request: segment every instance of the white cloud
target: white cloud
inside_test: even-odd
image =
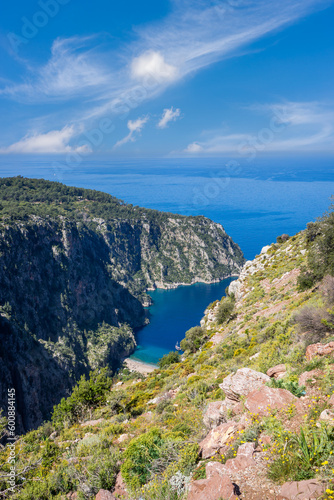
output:
[[[177,120],[178,117],[180,117],[181,111],[179,108],[174,109],[172,106],[170,109],[164,109],[163,114],[158,124],[157,125],[158,128],[162,129],[167,127],[169,122]]]
[[[132,60],[131,67],[131,71],[132,77],[141,81],[144,81],[148,78],[155,80],[158,83],[163,83],[173,81],[177,76],[177,68],[174,66],[166,62],[163,55],[159,52],[155,51],[147,51]]]
[[[121,146],[129,142],[134,142],[135,140],[135,134],[140,133],[144,126],[147,122],[149,118],[147,116],[133,121],[131,120],[128,121],[127,126],[129,130],[129,134],[115,144],[114,148],[120,147]]]
[[[244,156],[250,156],[263,152],[277,152],[281,153],[290,152],[325,151],[334,151],[334,110],[331,106],[312,102],[308,103],[302,102],[288,102],[281,104],[273,104],[249,107],[249,111],[263,112],[265,116],[262,129],[261,126],[256,133],[248,132],[229,134],[217,131],[206,132],[206,140],[193,142],[186,147],[183,153],[190,154],[210,155],[233,154]]]
[[[67,126],[60,130],[54,130],[44,134],[34,134],[25,136],[24,138],[8,147],[0,149],[0,153],[19,153],[17,154],[26,153],[67,153],[72,152],[85,153],[89,152],[89,148],[85,145],[78,147],[73,147],[69,145],[70,141],[77,132],[75,130],[73,126]]]
[[[203,147],[199,144],[196,142],[189,144],[185,151],[186,152],[192,154],[196,153],[200,153],[203,149]]]
[[[46,112],[57,118],[57,129],[67,128],[68,116],[71,112],[71,123],[82,124],[85,128],[94,127],[92,122],[102,116],[128,112],[139,106],[145,101],[153,98],[172,84],[217,61],[239,55],[251,43],[297,20],[313,11],[327,6],[333,0],[283,0],[272,2],[265,0],[228,2],[221,0],[173,0],[171,13],[159,21],[145,25],[137,30],[134,41],[115,50],[112,43],[107,49],[107,43],[99,45],[95,37],[74,37],[55,40],[52,46],[50,60],[38,68],[35,63],[26,65],[21,82],[15,82],[0,89],[0,94],[28,104],[51,103]],[[133,140],[133,134],[129,134],[122,144]],[[66,101],[66,105],[53,107],[52,104]],[[26,142],[26,137],[16,144]]]

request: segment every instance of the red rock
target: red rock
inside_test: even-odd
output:
[[[113,495],[114,495],[121,498],[128,498],[127,489],[121,474],[121,472],[119,472],[116,478],[116,482],[114,492],[113,490]]]
[[[280,364],[271,368],[267,371],[267,375],[272,378],[279,379],[283,377],[286,373],[286,367],[284,364]]]
[[[314,369],[314,370],[303,372],[300,376],[298,380],[298,384],[301,386],[304,386],[308,384],[313,384],[316,382],[316,378],[323,376],[323,371],[322,371],[318,369]]]
[[[236,457],[232,459],[228,459],[224,465],[218,462],[210,462],[206,465],[206,469],[207,477],[211,477],[215,474],[219,474],[222,475],[227,474],[229,475],[245,469],[252,466],[256,466],[256,462],[253,459],[253,455],[255,448],[254,443],[248,442],[250,443],[245,443],[239,447],[237,453]]]
[[[227,421],[225,414],[224,408],[223,401],[210,402],[204,415],[203,422],[207,428],[212,429],[218,426],[223,423]]]
[[[280,495],[277,500],[314,500],[318,499],[322,496],[325,491],[326,487],[318,481],[314,480],[303,480],[305,481],[294,482],[290,482],[283,484]]]
[[[95,498],[95,500],[116,500],[116,498],[112,495],[110,491],[105,490],[101,489],[98,493]]]
[[[287,390],[283,389],[276,389],[264,386],[249,394],[245,402],[245,407],[252,413],[262,416],[268,416],[273,409],[278,409],[287,408],[294,403],[298,411],[301,405],[297,397]]]
[[[227,475],[222,476],[218,474],[214,474],[213,476],[207,479],[205,479],[191,482],[187,500],[216,500],[223,499],[235,500],[238,498],[233,494],[234,490],[233,485],[230,479]]]
[[[241,396],[247,396],[249,393],[262,386],[266,383],[270,381],[270,377],[265,374],[256,371],[249,368],[241,368],[243,369],[238,369],[236,373],[228,375],[219,386],[230,400],[236,401],[240,401]]]
[[[309,362],[311,360],[316,356],[325,356],[331,354],[334,350],[334,342],[330,342],[326,344],[318,343],[309,345],[306,350],[306,358]]]
[[[221,450],[226,444],[232,442],[238,430],[242,428],[234,422],[228,422],[222,424],[215,428],[211,430],[205,438],[200,444],[200,449],[203,460],[211,457]]]
[[[332,406],[334,406],[334,394],[332,394],[328,401],[328,404]]]

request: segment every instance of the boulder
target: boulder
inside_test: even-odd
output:
[[[217,473],[210,477],[210,478],[194,481],[190,484],[187,500],[215,500],[224,499],[235,500],[238,498],[234,494],[234,487],[230,479],[226,474],[222,476]]]
[[[258,389],[257,389],[249,394],[245,402],[245,406],[251,413],[258,414],[261,416],[268,416],[272,410],[286,408],[295,403],[297,410],[301,405],[297,397],[287,390],[283,389],[277,389],[264,386]]]
[[[318,369],[314,369],[314,370],[303,372],[300,376],[298,380],[299,387],[300,386],[304,386],[308,384],[312,384],[316,383],[316,378],[323,376],[323,371]]]
[[[322,411],[319,417],[319,420],[323,422],[325,422],[333,426],[334,426],[334,412],[328,409],[324,409],[326,410]]]
[[[128,498],[127,489],[121,474],[121,472],[119,472],[116,478],[116,482],[115,487],[113,493],[117,498]]]
[[[309,345],[306,350],[306,358],[309,362],[311,360],[316,356],[324,356],[332,354],[334,350],[334,342],[330,342],[326,344],[318,343]]]
[[[286,367],[284,364],[280,364],[271,368],[267,371],[267,375],[272,378],[279,379],[284,377],[286,373]]]
[[[203,423],[207,428],[212,429],[227,421],[225,411],[224,401],[217,401],[209,403],[203,418]]]
[[[106,490],[100,489],[95,498],[95,500],[116,500],[116,499],[111,493],[111,492]]]
[[[239,425],[234,422],[228,422],[222,424],[215,428],[211,430],[208,434],[200,444],[200,450],[203,460],[211,457],[224,448],[224,452],[227,444],[232,442],[237,433],[237,431],[242,429],[243,427]]]
[[[226,395],[228,399],[235,401],[240,401],[241,396],[248,396],[248,394],[257,389],[265,384],[270,381],[270,377],[267,375],[256,371],[249,368],[241,368],[243,369],[238,369],[236,373],[228,375],[219,386],[223,391]]]
[[[309,480],[290,482],[283,484],[280,495],[277,500],[315,500],[321,497],[325,491],[325,486],[316,480],[312,479]]]
[[[91,420],[81,423],[81,427],[94,426],[98,425],[103,422],[105,421],[103,420],[105,419],[101,418],[96,420]]]
[[[257,465],[253,458],[253,454],[255,450],[255,444],[250,442],[249,443],[245,443],[238,448],[237,454],[235,458],[229,459],[223,464],[216,462],[209,462],[206,466],[206,471],[207,477],[211,477],[213,475],[218,473],[218,474],[222,475],[226,474],[231,475],[252,466]]]

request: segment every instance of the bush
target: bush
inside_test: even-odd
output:
[[[227,297],[223,298],[218,308],[218,310],[216,316],[216,320],[218,324],[222,324],[223,323],[231,317],[234,310],[235,304],[235,300],[231,297]]]
[[[179,353],[172,351],[167,354],[166,354],[158,361],[158,365],[161,369],[166,367],[170,365],[175,363],[179,363],[181,358]]]
[[[308,332],[308,337],[307,339],[308,343],[318,342],[322,340],[324,336],[332,327],[333,316],[326,308],[311,306],[304,306],[295,316],[295,320],[299,325],[303,333],[304,332]]]
[[[55,427],[57,428],[78,422],[81,419],[90,411],[95,408],[100,404],[105,401],[105,397],[112,384],[112,380],[107,375],[107,368],[91,372],[88,381],[84,375],[81,378],[79,382],[74,388],[70,397],[66,399],[62,398],[61,403],[55,407],[52,416],[52,420]]]
[[[147,432],[132,440],[124,453],[125,460],[121,468],[122,475],[127,485],[134,491],[149,481],[150,477],[155,473],[162,473],[171,462],[176,460],[178,456],[176,447],[174,441],[163,436],[161,430],[154,428]]]
[[[290,238],[288,234],[282,234],[282,235],[277,237],[276,241],[280,244],[285,242],[286,241]]]
[[[188,351],[195,352],[205,343],[207,339],[205,330],[201,326],[196,326],[187,331],[185,335],[185,339],[181,340],[180,346],[183,351]]]

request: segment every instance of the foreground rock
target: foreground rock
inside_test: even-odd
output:
[[[215,500],[226,499],[233,500],[238,498],[234,494],[234,486],[230,479],[227,475],[222,476],[216,473],[207,479],[200,480],[194,481],[191,483],[187,500]]]
[[[114,488],[113,495],[114,495],[118,498],[123,498],[127,499],[128,498],[128,494],[126,486],[122,477],[121,472],[119,472],[116,479],[115,490]]]
[[[218,452],[222,450],[225,452],[228,444],[232,442],[237,433],[237,431],[242,429],[243,427],[234,422],[228,422],[220,425],[214,429],[213,428],[200,444],[200,450],[202,458],[205,459],[209,458],[213,456]]]
[[[211,477],[213,475],[217,473],[221,475],[228,474],[226,475],[232,476],[237,473],[249,467],[255,466],[256,464],[253,458],[255,447],[254,443],[245,443],[238,448],[237,455],[234,459],[228,459],[224,465],[218,462],[209,462],[206,467],[207,477]]]
[[[283,484],[280,495],[277,500],[314,500],[318,499],[322,496],[326,489],[324,485],[315,480],[303,480],[305,481],[294,482],[290,482]]]
[[[326,344],[318,343],[309,345],[306,350],[306,358],[309,362],[310,361],[316,356],[324,356],[332,354],[334,350],[334,342],[330,342]]]
[[[271,368],[267,371],[267,375],[272,378],[279,379],[284,377],[286,373],[286,367],[284,364],[280,364]]]
[[[238,369],[236,373],[228,375],[219,386],[223,391],[228,399],[236,402],[240,401],[241,396],[248,396],[248,394],[257,389],[265,384],[270,381],[270,377],[267,375],[256,371],[249,368],[241,368],[243,369]]]
[[[224,401],[217,401],[209,403],[206,411],[204,415],[203,422],[206,427],[210,429],[216,428],[221,424],[226,422],[225,408]]]
[[[292,405],[296,405],[297,411],[300,406],[300,403],[297,397],[287,390],[283,389],[276,389],[264,386],[252,392],[248,396],[245,402],[245,407],[252,413],[262,416],[268,416],[272,410],[277,410],[290,407]]]
[[[109,491],[101,489],[98,493],[95,498],[95,500],[116,500],[116,499]]]
[[[314,384],[316,383],[316,379],[322,376],[323,376],[323,371],[318,369],[315,369],[310,371],[304,372],[299,376],[298,382],[299,386],[305,386],[309,384]]]

